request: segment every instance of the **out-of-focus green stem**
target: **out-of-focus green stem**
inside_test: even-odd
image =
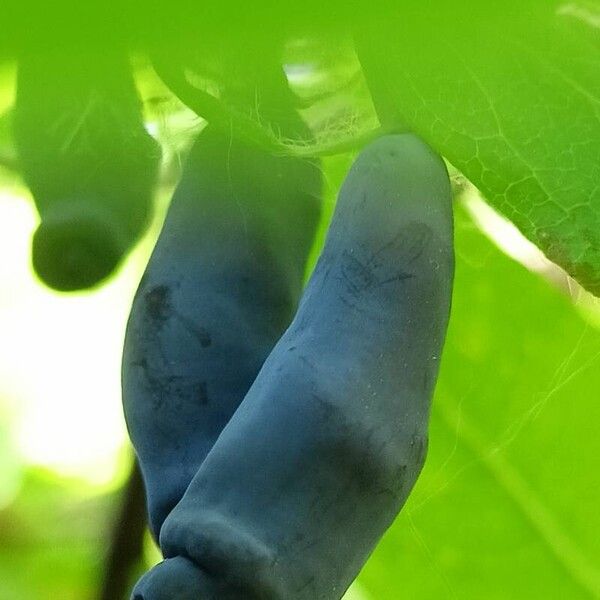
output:
[[[390,132],[388,127],[378,127],[363,133],[327,143],[319,143],[297,140],[283,141],[266,127],[222,102],[214,96],[190,84],[181,70],[173,67],[159,57],[154,56],[153,61],[156,72],[163,81],[181,101],[197,114],[208,121],[212,125],[228,132],[233,136],[251,143],[275,155],[292,156],[302,158],[314,158],[356,151],[375,139]]]

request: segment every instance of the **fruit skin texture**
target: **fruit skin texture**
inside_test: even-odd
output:
[[[301,159],[272,156],[233,140],[210,125],[201,132],[191,151],[160,236],[134,300],[127,329],[123,361],[123,400],[127,426],[144,474],[152,532],[157,537],[164,519],[181,497],[221,431],[246,394],[269,352],[291,321],[301,293],[305,264],[320,213],[321,175],[317,163]]]
[[[32,263],[37,274],[47,285],[63,292],[93,287],[110,275],[148,225],[160,154],[158,145],[144,128],[140,103],[126,55],[110,46],[101,55],[80,51],[67,54],[56,50],[36,53],[24,51],[19,58],[13,131],[23,176],[31,191],[42,221],[32,239]]]
[[[274,348],[238,410],[230,420],[185,493],[160,530],[160,545],[166,560],[148,573],[133,592],[136,600],[157,600],[187,577],[205,588],[202,599],[334,600],[341,598],[406,500],[422,467],[426,455],[428,416],[449,315],[454,265],[450,182],[443,161],[415,136],[405,134],[386,136],[369,145],[358,157],[343,185],[325,246],[291,325]],[[194,575],[170,574],[177,556],[198,565]]]

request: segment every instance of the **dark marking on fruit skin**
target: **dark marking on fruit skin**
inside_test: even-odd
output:
[[[380,280],[377,276],[376,268],[370,267],[368,263],[363,264],[358,259],[351,255],[348,251],[344,251],[344,260],[341,266],[341,272],[349,291],[354,295],[359,295],[363,292],[380,286],[414,277],[413,274],[400,271],[397,275]]]
[[[199,403],[203,406],[207,406],[209,403],[209,398],[207,390],[207,386],[206,382],[200,382],[197,386]]]
[[[157,285],[145,293],[146,307],[148,314],[152,320],[156,322],[157,327],[160,327],[170,316],[172,308],[169,301],[170,293],[168,286],[164,285]]]
[[[196,340],[202,348],[207,348],[211,346],[212,340],[210,333],[206,328],[195,324],[193,320],[185,316],[178,312],[175,312],[176,318],[186,327],[188,331]]]
[[[322,417],[322,427],[328,432],[325,438],[326,442],[319,451],[319,459],[336,466],[341,477],[347,478],[343,493],[356,486],[361,494],[377,489],[377,493],[388,493],[396,497],[400,491],[389,488],[389,481],[402,487],[402,481],[397,479],[396,470],[391,478],[381,457],[385,455],[386,441],[374,427],[365,432],[363,423],[349,421],[342,406],[312,393],[312,398],[316,405],[315,409]],[[335,503],[328,507],[320,506],[320,510],[328,511],[338,504],[340,499],[336,498]],[[400,465],[401,472],[406,469],[406,465]]]
[[[197,566],[196,576],[210,580],[217,591],[207,599],[258,597],[262,600],[339,600],[403,505],[420,472],[426,456],[429,407],[440,357],[449,315],[453,274],[452,216],[450,182],[443,162],[423,143],[412,135],[393,135],[377,141],[363,151],[344,182],[324,248],[302,298],[296,316],[270,354],[248,392],[161,529],[160,546],[166,559],[185,558]],[[166,591],[177,579],[167,560],[156,567]]]
[[[167,285],[156,285],[145,293],[146,307],[149,317],[155,322],[155,326],[160,329],[163,323],[173,316],[181,322],[186,328],[189,333],[197,340],[201,347],[206,348],[210,346],[212,342],[211,336],[207,329],[198,325],[191,319],[182,314],[174,308],[170,302],[171,291]]]
[[[169,398],[169,384],[171,383],[171,379],[163,380],[162,378],[155,376],[146,359],[142,358],[141,360],[132,362],[131,367],[139,367],[143,372],[144,376],[147,380],[151,394],[151,400],[154,410],[161,411],[165,403]]]

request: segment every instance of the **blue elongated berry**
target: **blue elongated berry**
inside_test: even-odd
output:
[[[341,598],[405,502],[426,458],[428,416],[449,315],[453,276],[453,234],[450,184],[443,161],[415,136],[407,134],[382,137],[363,150],[345,180],[321,257],[304,293],[295,318],[269,356],[248,393],[197,472],[187,490],[162,527],[159,541],[166,560],[143,577],[133,593],[136,600],[189,597],[174,590],[188,580],[192,589],[203,589],[202,599],[335,600]],[[186,572],[173,568],[185,560]]]

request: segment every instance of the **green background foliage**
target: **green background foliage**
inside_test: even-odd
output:
[[[431,418],[429,454],[425,471],[404,510],[365,569],[362,580],[375,598],[443,598],[600,598],[600,565],[597,459],[600,447],[596,432],[600,411],[596,396],[600,385],[600,334],[578,314],[568,300],[490,245],[459,210],[456,235],[458,264],[451,322]]]
[[[78,14],[64,1],[44,13],[10,0],[0,51],[7,60],[0,66],[0,164],[1,213],[8,218],[27,195],[16,174],[9,125],[13,81],[10,61],[22,40],[35,37],[35,43],[95,44],[114,38],[136,52],[137,77],[148,117],[167,151],[155,225],[111,283],[123,289],[105,326],[118,331],[154,240],[187,143],[197,125],[150,72],[144,59],[149,50],[188,59],[189,39],[207,53],[227,39],[233,56],[277,48],[289,64],[311,64],[317,74],[295,88],[310,106],[303,112],[317,134],[308,148],[315,152],[334,138],[355,139],[377,126],[376,113],[384,127],[415,130],[465,176],[494,208],[510,220],[551,259],[593,293],[600,293],[600,3],[533,1],[496,4],[442,2],[430,13],[415,3],[359,3],[351,15],[346,4],[292,3],[284,9],[264,1],[247,8],[230,1],[209,14],[198,14],[182,1],[144,9],[125,2],[119,10],[91,3]],[[408,503],[367,564],[349,596],[358,599],[600,599],[600,501],[599,438],[600,340],[598,303],[552,264],[536,272],[527,260],[517,261],[511,243],[495,244],[468,202],[475,189],[459,194],[461,178],[453,171],[456,188],[456,237],[457,269],[451,321],[431,416],[430,447],[426,467]],[[0,380],[0,599],[94,599],[99,586],[130,455],[124,436],[109,481],[100,485],[65,476],[61,469],[29,456],[17,441],[19,394]],[[313,255],[317,255],[340,182],[353,156],[349,153],[324,160],[326,211]],[[16,283],[33,278],[22,254],[3,255],[0,312],[9,310]],[[55,352],[45,357],[46,369],[68,379],[67,352],[57,339]],[[52,318],[50,304],[68,301],[66,296],[47,295],[33,321]],[[158,557],[148,537],[145,552],[130,579]],[[32,350],[26,376],[36,378],[40,362]],[[109,360],[93,365],[100,379],[115,368]],[[77,418],[64,415],[65,432],[81,426]],[[92,355],[96,339],[89,337],[78,351]],[[0,343],[5,357],[15,338],[7,336]],[[231,72],[224,69],[215,76],[217,88]],[[119,397],[104,399],[114,409]],[[86,398],[86,386],[75,391]]]

